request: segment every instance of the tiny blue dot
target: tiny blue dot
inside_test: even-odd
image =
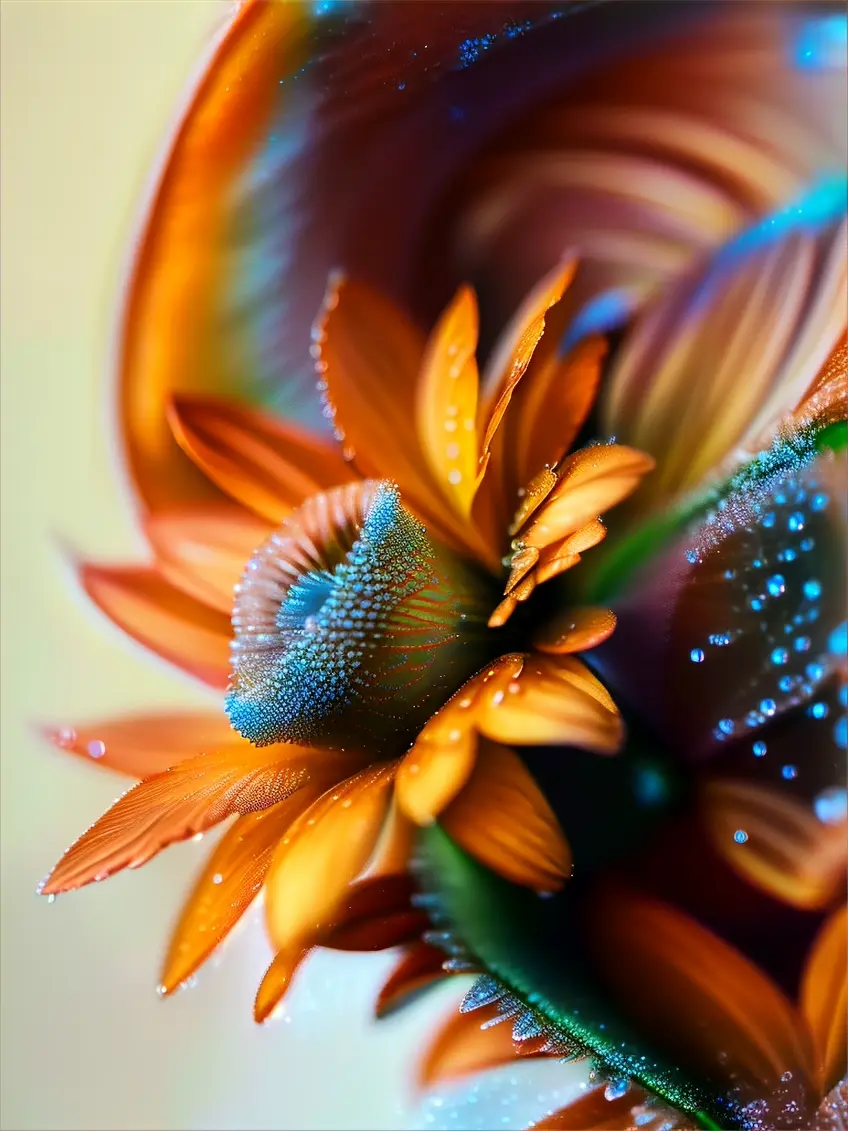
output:
[[[791,691],[793,684],[792,676],[782,676],[778,684],[779,689],[785,693]]]
[[[780,596],[785,592],[786,586],[785,578],[780,574],[775,574],[767,580],[766,587],[769,594],[774,597]]]
[[[805,669],[805,673],[808,679],[813,682],[817,682],[821,680],[825,673],[824,666],[818,663],[810,663]]]
[[[817,702],[808,709],[808,714],[815,719],[823,719],[828,715],[829,711],[827,704],[823,702]]]
[[[805,597],[809,600],[816,600],[821,596],[822,588],[820,581],[812,579],[805,582],[803,586],[803,592]]]
[[[758,706],[761,713],[769,717],[773,716],[776,711],[776,702],[772,699],[763,699]]]
[[[754,741],[752,748],[753,752],[756,757],[761,757],[765,755],[767,751],[767,745],[763,740]]]
[[[808,552],[814,549],[815,545],[815,541],[813,537],[808,537],[801,541],[800,545],[800,549],[805,552]]]
[[[764,528],[771,528],[774,526],[776,517],[774,512],[770,512],[763,517],[761,521]]]
[[[811,646],[811,641],[809,637],[805,636],[801,636],[796,638],[794,642],[794,648],[796,652],[803,652],[808,651]]]
[[[848,622],[842,622],[839,626],[832,631],[828,640],[828,649],[832,654],[840,656],[845,656],[848,651]]]
[[[748,835],[746,831],[739,829],[734,834],[734,841],[738,844],[742,844],[746,843],[748,839]]]
[[[720,720],[718,725],[719,729],[723,734],[728,735],[732,734],[734,730],[734,724],[733,719],[725,718]]]
[[[772,652],[770,658],[772,663],[778,666],[786,664],[789,659],[789,653],[787,649],[783,648],[775,648]]]
[[[848,749],[848,717],[842,716],[835,725],[833,733],[834,741],[836,745],[843,749]]]
[[[787,764],[782,767],[782,775],[785,780],[792,780],[796,778],[798,772],[796,766]]]
[[[789,517],[787,525],[790,531],[795,532],[803,530],[805,526],[805,515],[801,512],[795,512]]]
[[[705,654],[703,650],[699,648],[693,648],[690,653],[690,660],[694,663],[701,663],[705,658]]]
[[[823,493],[817,493],[811,501],[811,510],[818,512],[822,511],[827,508],[829,500],[827,495]]]

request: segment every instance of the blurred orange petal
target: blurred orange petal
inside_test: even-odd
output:
[[[441,823],[450,836],[464,849],[485,865],[511,881],[541,891],[552,891],[561,888],[572,869],[570,850],[554,813],[519,756],[509,748],[483,740],[473,773],[465,787],[441,816]]]
[[[239,740],[212,753],[203,754],[185,761],[132,787],[66,851],[41,888],[44,895],[68,891],[107,877],[125,868],[138,868],[170,844],[198,835],[233,813],[246,813],[270,807],[295,792],[307,779],[309,769],[316,759],[316,752],[294,746],[271,746],[259,749]]]
[[[227,686],[230,668],[229,647],[231,632],[229,618],[219,611],[190,597],[167,581],[156,568],[141,566],[103,566],[87,564],[80,568],[80,577],[85,591],[98,607],[119,627],[139,643],[203,682],[221,690]]]
[[[470,288],[462,286],[434,329],[427,344],[417,391],[417,427],[422,449],[437,483],[459,513],[468,516],[478,481],[478,445],[476,424],[479,378],[476,357],[479,318],[476,297]]]
[[[278,952],[265,973],[256,994],[253,1013],[254,1020],[261,1024],[271,1016],[290,986],[293,977],[301,963],[307,957],[310,948],[305,948]]]
[[[557,654],[573,653],[594,648],[608,638],[615,629],[616,621],[615,614],[606,608],[585,606],[563,611],[555,615],[534,638],[534,646],[543,652]]]
[[[443,968],[445,953],[419,940],[409,946],[380,990],[375,1007],[375,1013],[378,1018],[383,1018],[407,1003],[409,999],[447,976]]]
[[[376,845],[389,807],[391,786],[396,766],[392,763],[365,769],[324,793],[293,825],[278,847],[266,883],[266,921],[271,940],[279,950],[288,953],[317,941],[338,919],[349,884],[364,868]]]
[[[492,1011],[475,1010],[469,1013],[453,1012],[441,1027],[427,1049],[418,1067],[418,1081],[421,1088],[431,1088],[446,1081],[473,1074],[513,1062],[519,1055],[512,1037],[512,1025],[506,1021],[486,1029],[480,1027],[491,1019]]]
[[[846,990],[846,978],[848,974],[848,912],[843,906],[827,920],[815,939],[803,976],[800,993],[800,1007],[811,1034],[815,1051],[817,1084],[823,1093],[832,1088],[845,1073],[848,1052],[846,1032],[846,1017],[848,1013],[848,994]]]
[[[775,983],[743,955],[693,919],[670,906],[613,885],[598,892],[587,913],[587,944],[604,982],[632,1022],[643,1025],[686,1063],[705,1074],[732,1075],[739,1083],[743,1103],[748,1088],[772,1088],[791,1078],[793,1094],[805,1095],[810,1087],[813,1063],[811,1042],[794,1008]]]
[[[170,994],[194,972],[224,940],[260,891],[276,845],[288,826],[316,796],[315,791],[306,787],[269,808],[239,816],[217,844],[186,901],[172,936],[161,974],[160,992]]]
[[[300,5],[249,3],[241,6],[206,69],[171,145],[168,162],[159,181],[130,282],[121,343],[121,417],[132,476],[143,501],[153,509],[209,495],[209,488],[173,442],[164,412],[172,393],[202,390],[226,393],[241,388],[255,358],[246,355],[233,323],[233,298],[221,296],[222,278],[232,260],[235,238],[233,216],[236,178],[243,180],[246,161],[261,143],[273,112],[281,105],[280,76],[299,68],[308,26]]]
[[[573,1102],[533,1124],[534,1131],[620,1131],[630,1131],[635,1127],[633,1108],[644,1101],[645,1093],[633,1086],[623,1095],[607,1100],[604,1085],[593,1088]]]
[[[845,889],[845,875],[848,862],[848,825],[845,821],[829,824],[819,821],[810,807],[787,796],[776,788],[730,780],[713,780],[704,785],[702,795],[703,821],[717,851],[735,871],[774,897],[801,909],[818,910],[833,902]],[[744,843],[737,843],[733,836],[740,830],[747,834]]]
[[[88,723],[77,726],[45,729],[46,736],[60,748],[81,756],[98,765],[137,778],[145,778],[164,771],[201,751],[214,749],[238,741],[224,712],[211,711],[132,716],[100,723]]]
[[[190,596],[228,615],[232,612],[235,585],[240,579],[247,562],[255,550],[271,533],[272,528],[243,507],[224,504],[199,504],[190,508],[158,511],[149,516],[145,527],[156,555],[159,569],[167,579]]]
[[[181,447],[214,483],[234,499],[269,522],[276,524],[313,494],[356,479],[356,473],[343,459],[337,447],[291,424],[237,404],[208,397],[184,397],[173,400],[169,415],[174,434]]]
[[[475,712],[479,731],[495,741],[520,745],[547,744],[576,745],[602,753],[615,753],[623,738],[623,726],[615,704],[603,686],[580,661],[571,656],[547,656],[532,654],[524,657],[520,669],[483,697]]]
[[[775,238],[741,238],[718,253],[705,268],[701,263],[648,308],[620,349],[608,383],[606,428],[656,456],[661,469],[651,482],[649,492],[669,494],[692,489],[738,447],[770,430],[799,404],[846,328],[846,289],[845,230],[829,223],[817,233],[812,223],[805,227],[774,226]]]
[[[418,937],[428,928],[429,920],[425,913],[414,908],[410,902],[413,889],[410,876],[404,873],[368,877],[358,880],[351,884],[338,909],[336,924],[321,940],[322,946],[344,950],[376,950],[396,946]]]

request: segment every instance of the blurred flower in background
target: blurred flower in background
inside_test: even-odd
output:
[[[376,1005],[381,1015],[449,973],[480,975],[422,1060],[425,1084],[526,1056],[587,1058],[589,1093],[549,1119],[548,1127],[841,1127],[845,1122],[845,908],[846,109],[845,12],[818,3],[598,3],[245,3],[231,19],[173,139],[136,255],[122,322],[118,404],[122,445],[151,558],[141,566],[82,565],[85,591],[127,634],[220,692],[209,713],[154,716],[57,729],[58,745],[143,780],[78,840],[43,885],[52,895],[143,863],[165,846],[235,816],[198,879],[166,955],[161,991],[173,991],[214,951],[262,889],[275,958],[257,995],[256,1018],[271,1014],[310,947],[405,948]]]

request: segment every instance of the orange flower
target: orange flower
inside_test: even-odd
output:
[[[616,619],[605,609],[577,608],[539,617],[528,600],[537,585],[573,566],[606,532],[598,516],[631,493],[653,462],[640,452],[613,443],[564,454],[590,408],[603,352],[601,342],[587,342],[562,359],[543,337],[546,312],[560,301],[575,267],[569,259],[531,293],[496,351],[491,373],[477,375],[477,304],[472,290],[462,288],[425,343],[399,310],[362,285],[335,279],[314,333],[319,384],[333,417],[340,448],[271,418],[213,399],[175,400],[169,418],[182,449],[233,501],[153,514],[148,527],[156,562],[144,567],[83,566],[83,584],[98,606],[135,639],[216,688],[229,681],[228,709],[236,734],[223,718],[158,718],[89,728],[59,742],[143,778],[69,849],[41,888],[51,896],[144,863],[163,848],[236,816],[198,880],[171,942],[162,976],[163,993],[175,990],[220,943],[261,888],[265,893],[267,929],[278,954],[257,997],[257,1018],[268,1016],[307,949],[328,939],[343,917],[350,884],[368,866],[382,873],[405,869],[411,824],[441,823],[480,860],[515,882],[546,892],[560,887],[570,872],[569,848],[550,807],[512,746],[545,743],[614,753],[623,739],[619,713],[604,687],[574,655],[608,638]],[[531,451],[536,475],[509,526],[507,517],[520,469],[503,433],[539,430],[544,398],[555,379],[571,382],[573,414]],[[229,660],[228,596],[235,584],[234,639]],[[521,605],[528,609],[519,627],[509,616]]]

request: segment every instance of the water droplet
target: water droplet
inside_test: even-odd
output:
[[[805,517],[803,512],[794,512],[789,518],[787,524],[789,531],[796,532],[803,530],[805,526]]]
[[[604,1092],[604,1096],[607,1101],[612,1102],[624,1096],[627,1092],[630,1086],[630,1081],[626,1078],[617,1078],[609,1081],[606,1086]]]
[[[194,842],[198,842],[202,841],[204,835],[203,832],[199,832],[191,838]]]
[[[738,844],[742,844],[746,843],[748,839],[748,833],[744,830],[740,829],[735,831],[734,836],[734,841]]]
[[[54,903],[56,899],[56,895],[51,893],[47,897],[47,903],[50,904]]]
[[[57,741],[60,746],[64,748],[69,749],[73,747],[77,739],[77,735],[74,729],[65,727],[60,729],[57,734]]]
[[[223,881],[224,876],[220,873],[215,873],[212,878],[212,882],[216,885],[220,885]]]
[[[770,658],[772,663],[777,666],[785,665],[789,660],[789,651],[785,648],[779,647],[772,650]]]
[[[756,757],[761,757],[765,755],[767,751],[767,745],[763,740],[759,740],[753,743],[752,750]]]
[[[796,765],[787,764],[782,767],[782,775],[785,780],[793,780],[797,777],[798,771]]]
[[[826,718],[829,712],[829,709],[827,704],[823,702],[817,702],[808,708],[808,715],[815,719],[821,719]]]
[[[814,812],[819,821],[825,824],[838,824],[848,819],[848,792],[845,788],[837,787],[832,787],[822,791],[814,800]]]
[[[791,1071],[785,1071],[781,1076],[781,1082],[787,1083],[792,1080],[793,1075]]]
[[[722,734],[728,735],[732,734],[735,728],[734,721],[728,718],[724,718],[719,721],[718,727]]]
[[[705,654],[703,650],[699,648],[693,648],[690,653],[690,660],[694,663],[702,663],[705,658]]]
[[[809,600],[816,600],[821,596],[822,588],[821,582],[815,579],[810,579],[804,583],[803,588],[804,596]]]
[[[762,700],[759,705],[759,709],[762,714],[770,717],[774,715],[776,711],[776,702],[772,699],[768,698]]]
[[[827,495],[823,493],[816,493],[811,500],[811,509],[815,512],[819,512],[824,510],[827,508],[829,500]]]
[[[766,585],[767,591],[773,598],[781,595],[786,591],[786,585],[785,578],[780,574],[775,574],[767,580]]]
[[[97,759],[102,758],[106,753],[106,744],[101,740],[91,740],[87,746],[87,751],[90,757]]]

